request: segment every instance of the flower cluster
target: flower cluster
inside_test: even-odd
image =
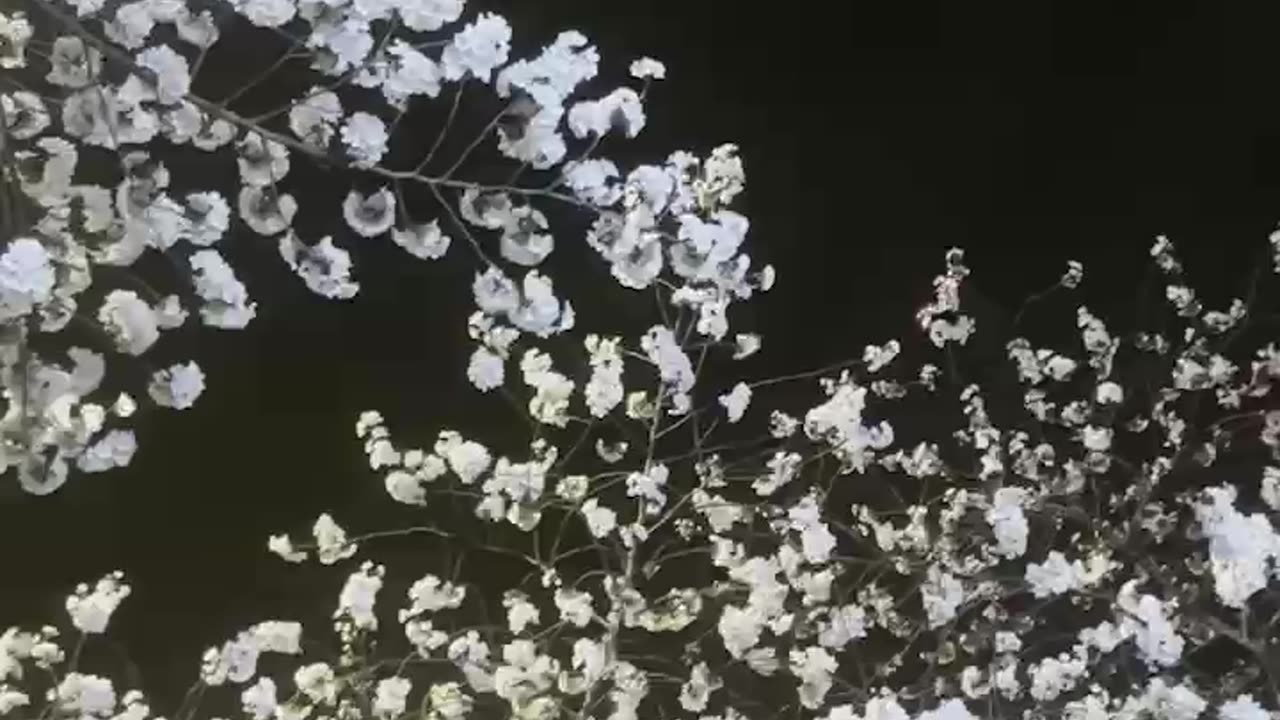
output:
[[[530,348],[520,363],[530,401],[527,418],[548,435],[579,427],[581,447],[600,417],[634,429],[640,452],[598,436],[595,460],[570,465],[555,443],[537,438],[527,459],[511,459],[445,430],[432,451],[399,449],[378,413],[364,413],[357,427],[374,469],[384,471],[392,498],[417,505],[473,487],[477,522],[504,522],[527,534],[549,523],[557,536],[581,527],[588,547],[608,559],[594,571],[569,560],[579,549],[527,559],[531,573],[503,597],[509,640],[472,635],[454,643],[432,611],[466,612],[471,599],[464,589],[432,576],[415,587],[431,596],[400,616],[421,658],[446,650],[474,708],[495,699],[517,718],[577,710],[594,697],[608,698],[611,718],[621,718],[657,702],[679,717],[752,717],[751,684],[785,676],[794,690],[793,705],[820,718],[977,718],[994,705],[1006,712],[1061,712],[1067,717],[1183,717],[1266,718],[1274,702],[1266,688],[1265,638],[1251,627],[1275,615],[1280,469],[1269,467],[1256,479],[1261,509],[1244,511],[1235,485],[1199,485],[1183,472],[1214,463],[1225,432],[1277,453],[1266,397],[1276,374],[1274,348],[1265,346],[1220,381],[1182,390],[1220,400],[1215,387],[1238,385],[1240,402],[1219,403],[1225,414],[1203,427],[1185,423],[1147,460],[1132,459],[1126,437],[1177,424],[1171,396],[1180,386],[1178,365],[1202,347],[1194,329],[1165,349],[1163,387],[1153,391],[1128,380],[1135,356],[1090,312],[1080,309],[1080,346],[1031,351],[1021,338],[1010,340],[1007,371],[1022,387],[1012,406],[1036,424],[1005,427],[992,418],[996,391],[959,382],[951,399],[968,423],[948,441],[901,446],[888,419],[893,402],[918,393],[936,404],[949,401],[932,365],[893,378],[902,342],[868,346],[859,364],[819,382],[820,398],[799,417],[778,409],[766,414],[777,448],[755,472],[714,452],[687,454],[663,449],[653,441],[702,412],[722,413],[730,423],[762,415],[745,381],[707,404],[687,347],[699,320],[656,326],[637,338],[588,336],[589,382],[581,387],[553,369],[548,354]],[[1198,654],[1224,636],[1241,655],[1218,683],[1200,676]],[[881,494],[870,484],[842,491],[813,461],[836,457],[835,476],[880,478],[907,491]],[[661,644],[664,634],[681,639],[681,669],[618,648]],[[676,699],[655,694],[653,681],[674,674],[683,679]],[[950,253],[947,278],[968,276],[958,253]],[[1129,341],[1137,352],[1157,342],[1138,332]],[[704,578],[703,587],[670,587],[679,577]],[[1232,613],[1250,612],[1253,624],[1235,628]],[[1156,421],[1134,422],[1145,409]]]
[[[478,343],[470,375],[481,390],[496,387],[519,334],[547,337],[573,327],[572,305],[556,295],[551,276],[535,269],[553,251],[556,228],[534,199],[589,213],[589,222],[624,199],[614,163],[590,156],[595,143],[576,154],[575,139],[599,138],[622,118],[629,137],[643,128],[642,92],[623,86],[599,99],[579,97],[581,85],[598,76],[600,55],[581,32],[565,31],[533,57],[511,58],[512,29],[502,16],[483,12],[467,20],[463,0],[233,0],[226,9],[249,24],[296,40],[288,52],[310,55],[311,88],[272,111],[251,116],[237,112],[237,100],[271,73],[221,101],[206,96],[198,89],[205,56],[229,27],[224,13],[179,2],[35,1],[34,12],[0,12],[0,68],[21,72],[0,94],[6,160],[4,190],[17,203],[0,250],[0,321],[5,329],[4,393],[8,401],[5,467],[19,467],[24,489],[47,493],[64,482],[68,467],[103,469],[127,463],[135,443],[127,430],[90,419],[77,433],[101,440],[51,432],[43,419],[57,394],[38,399],[12,381],[57,366],[28,349],[41,335],[56,335],[75,320],[92,324],[111,342],[93,351],[146,356],[193,314],[208,328],[241,329],[254,320],[258,307],[222,248],[226,240],[245,231],[270,238],[302,287],[324,298],[348,300],[359,292],[352,253],[337,232],[306,239],[293,226],[303,207],[291,189],[299,165],[352,170],[352,184],[341,213],[355,241],[386,235],[416,259],[438,259],[462,235],[482,265],[475,294],[483,314],[471,323]],[[540,181],[492,188],[465,177],[474,144],[443,174],[427,174],[429,155],[413,172],[389,169],[389,153],[412,98],[435,101],[466,83],[485,86],[509,105],[490,127],[497,152],[524,168],[555,173],[572,194],[549,189]],[[650,214],[646,234],[694,206],[669,203],[668,196],[696,193],[679,178],[692,160],[675,168],[642,168],[633,173]],[[183,146],[235,168],[235,187],[176,190],[204,180],[173,177],[164,156]],[[161,370],[146,392],[161,407],[186,408],[203,387],[203,374],[179,375],[182,391]],[[437,217],[420,217],[404,202],[404,185],[429,186],[444,205]],[[127,279],[160,255],[179,283],[175,292],[156,293],[164,278]],[[632,63],[631,77],[647,84],[666,75],[661,63],[644,57]],[[86,170],[83,158],[104,154],[116,157],[114,180]],[[485,249],[490,231],[497,234],[498,253],[519,272],[492,264]],[[715,312],[725,301],[699,295],[688,300]],[[345,92],[350,86],[375,91],[358,105]],[[542,372],[546,408],[558,391]],[[95,314],[78,311],[86,296],[101,302]],[[51,42],[34,41],[40,23],[47,23]],[[733,162],[718,162],[718,175],[735,176]],[[71,397],[73,406],[94,388],[83,386]],[[440,41],[421,42],[423,32],[441,34]]]

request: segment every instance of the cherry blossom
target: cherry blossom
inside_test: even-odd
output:
[[[1280,572],[1280,416],[1269,393],[1280,375],[1280,350],[1255,339],[1260,305],[1252,291],[1209,308],[1167,236],[1150,246],[1160,323],[1123,329],[1079,301],[1094,275],[1073,259],[1045,292],[1070,298],[1066,343],[1002,333],[968,301],[984,277],[959,247],[947,251],[911,334],[879,339],[847,362],[782,378],[748,378],[743,361],[765,347],[736,304],[760,300],[777,278],[749,254],[758,231],[734,203],[745,190],[751,149],[725,142],[700,155],[680,149],[646,162],[600,152],[644,130],[668,67],[647,56],[611,67],[584,31],[563,30],[516,59],[508,19],[457,0],[233,0],[225,8],[244,22],[176,0],[29,0],[30,11],[0,13],[0,64],[36,86],[0,92],[5,148],[14,154],[5,189],[25,217],[0,250],[0,380],[5,396],[0,463],[31,494],[55,492],[73,475],[128,466],[146,433],[131,426],[143,408],[189,409],[213,382],[195,361],[148,364],[192,311],[215,330],[244,329],[257,315],[256,273],[239,272],[232,243],[260,240],[320,303],[356,297],[363,246],[386,242],[470,281],[459,379],[506,402],[513,416],[412,438],[369,409],[354,424],[374,490],[423,524],[356,532],[322,511],[310,526],[268,536],[265,550],[282,562],[343,574],[330,603],[334,645],[292,620],[262,619],[206,651],[195,668],[203,690],[168,718],[212,718],[204,689],[260,720],[365,717],[691,717],[725,720],[771,714],[845,720],[962,720],[983,716],[1261,719],[1278,708],[1269,639]],[[147,698],[87,669],[52,627],[0,634],[0,713],[148,720]],[[289,97],[267,112],[201,94],[205,50],[242,31],[288,40],[301,60]],[[67,621],[92,643],[131,591],[116,572],[66,596]],[[481,92],[497,97],[498,113],[459,158],[436,154],[462,102]],[[642,293],[653,313],[631,327],[583,327],[573,307]],[[526,567],[494,598],[458,577],[457,556],[483,567],[489,554]],[[410,576],[376,563],[382,538],[420,538],[433,571]],[[579,253],[615,295],[582,298],[557,275],[561,255]],[[446,125],[421,157],[399,156],[423,105],[442,110]],[[331,209],[299,188],[298,177],[322,172],[342,182]],[[93,326],[102,347],[57,346],[58,334],[78,318]],[[167,153],[196,153],[230,179],[188,177]],[[1280,230],[1262,245],[1278,262],[1247,269],[1260,286],[1280,269]],[[147,366],[142,388],[113,385],[123,363]],[[80,161],[114,156],[109,179],[89,181]],[[1224,457],[1261,459],[1241,484],[1220,463]],[[1230,650],[1227,669],[1204,671],[1209,645]],[[919,410],[949,427],[915,437]],[[379,607],[380,593],[402,581],[398,609]],[[750,695],[768,682],[770,707],[751,707]],[[965,372],[975,356],[991,366],[976,379]],[[150,265],[172,270],[153,291]],[[485,179],[492,162],[509,181]]]

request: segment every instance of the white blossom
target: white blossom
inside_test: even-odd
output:
[[[726,650],[733,658],[742,658],[745,652],[754,647],[759,640],[764,624],[764,617],[752,607],[744,608],[733,605],[726,605],[721,614],[717,626]]]
[[[1117,608],[1122,611],[1119,623],[1122,634],[1132,636],[1142,658],[1150,664],[1167,667],[1174,666],[1181,661],[1185,640],[1178,634],[1170,617],[1172,608],[1150,594],[1138,595],[1136,591],[1137,581],[1130,580],[1122,588],[1116,599]]]
[[[359,284],[350,278],[352,264],[348,252],[334,245],[330,236],[325,236],[314,245],[308,246],[290,231],[282,237],[279,243],[280,254],[288,266],[300,277],[311,291],[321,296],[336,299],[348,299],[355,296],[359,289]]]
[[[309,144],[322,149],[327,148],[335,134],[336,127],[343,117],[343,110],[338,96],[333,92],[312,86],[303,97],[292,105],[289,112],[289,127],[298,138]]]
[[[354,555],[357,548],[355,544],[348,541],[345,530],[327,513],[321,513],[315,522],[312,529],[312,533],[317,545],[318,559],[322,564],[329,565]]]
[[[251,628],[251,632],[260,651],[295,655],[301,653],[300,640],[302,627],[300,623],[295,622],[272,620],[258,623]]]
[[[1054,550],[1049,552],[1045,562],[1041,564],[1030,562],[1026,566],[1025,579],[1035,597],[1040,598],[1054,596],[1077,589],[1083,585],[1084,566],[1079,560],[1068,562],[1062,552]]]
[[[502,258],[519,265],[530,267],[540,264],[554,250],[554,237],[547,231],[548,225],[546,217],[530,204],[514,208],[505,215],[499,247]]]
[[[268,541],[268,550],[287,562],[296,563],[304,562],[307,556],[305,552],[299,551],[294,548],[291,541],[287,535],[272,535]]]
[[[917,716],[917,720],[977,720],[977,716],[971,713],[963,701],[955,697],[942,702],[937,708],[923,712]]]
[[[243,711],[251,716],[256,720],[266,720],[274,715],[278,707],[277,689],[273,680],[268,677],[260,677],[255,684],[245,689],[240,695]]]
[[[30,697],[25,693],[13,689],[7,686],[0,686],[0,715],[7,715],[17,708],[22,707],[26,707],[30,705]]]
[[[832,676],[838,666],[836,659],[822,647],[809,647],[802,650],[794,648],[790,654],[790,671],[802,682],[799,691],[800,704],[809,709],[815,710],[821,707],[822,702],[833,683]]]
[[[739,382],[732,388],[731,392],[719,396],[718,401],[725,408],[729,423],[736,423],[742,418],[750,402],[752,393],[750,387],[744,383]]]
[[[401,619],[429,612],[435,612],[445,609],[458,608],[466,597],[466,587],[449,582],[429,573],[414,583],[408,592],[408,596],[411,601],[411,607],[401,612]]]
[[[1056,700],[1060,695],[1074,688],[1088,670],[1087,658],[1062,653],[1059,657],[1046,657],[1028,670],[1031,680],[1030,694],[1034,699],[1044,702]]]
[[[632,62],[629,67],[629,74],[633,77],[640,79],[646,79],[651,78],[657,80],[665,79],[666,75],[666,69],[664,64],[652,58],[647,57],[643,57]]]
[[[185,215],[189,218],[189,222],[184,228],[183,237],[193,244],[199,246],[210,246],[222,238],[230,226],[230,209],[226,200],[218,192],[195,192],[187,195],[185,199],[186,209]]]
[[[366,196],[353,189],[347,196],[343,204],[343,216],[349,226],[358,234],[365,237],[375,237],[389,231],[394,224],[397,204],[396,197],[389,189],[383,188]]]
[[[377,165],[386,153],[389,136],[385,123],[378,117],[367,112],[357,111],[350,115],[341,130],[341,138],[349,156],[357,167],[371,167]]]
[[[956,616],[959,607],[965,598],[963,584],[952,575],[940,569],[936,564],[928,569],[925,583],[921,587],[921,595],[930,628],[936,628],[950,621]]]
[[[321,703],[333,703],[336,697],[337,691],[336,676],[331,666],[321,661],[297,668],[292,679],[298,691],[314,702]]]
[[[642,346],[651,361],[658,369],[661,379],[679,394],[687,393],[695,384],[696,378],[692,362],[676,340],[672,331],[664,326],[653,326],[640,341]]]
[[[618,128],[628,137],[636,137],[646,124],[646,118],[640,97],[633,89],[623,87],[617,89],[602,99],[581,101],[573,105],[568,114],[569,127],[576,137],[602,136],[608,133],[611,129]]]
[[[462,14],[465,0],[399,0],[395,5],[404,24],[413,31],[435,31],[447,24],[457,21]]]
[[[296,200],[290,194],[280,194],[267,184],[259,185],[247,184],[241,188],[238,198],[238,205],[240,216],[256,233],[267,236],[277,234],[290,226],[298,208]],[[203,237],[197,234],[194,242],[203,245],[210,243],[201,241]]]
[[[1280,567],[1280,536],[1265,515],[1257,512],[1246,516],[1233,506],[1238,491],[1229,484],[1204,490],[1201,501],[1195,507],[1195,514],[1204,535],[1209,539],[1210,565],[1214,580],[1214,591],[1225,606],[1236,608],[1242,607],[1251,596],[1267,586],[1269,572]]]
[[[272,139],[267,138],[255,132],[245,134],[237,144],[237,165],[241,179],[246,185],[257,186],[273,186],[287,175],[291,166],[287,147]]]
[[[492,457],[487,448],[475,441],[465,440],[455,432],[442,431],[439,435],[435,448],[435,453],[445,458],[450,468],[464,484],[472,484],[488,469],[492,461]]]
[[[669,470],[664,464],[655,464],[643,472],[634,472],[629,474],[626,479],[627,495],[642,500],[647,514],[657,514],[665,506],[667,499],[665,488],[669,474]]]
[[[561,620],[579,628],[584,627],[592,620],[594,613],[592,606],[592,598],[589,593],[578,590],[558,589],[555,594],[554,599],[555,604],[560,613]]]
[[[1223,720],[1270,720],[1271,716],[1251,695],[1243,694],[1231,700],[1223,702],[1219,710],[1219,717]]]
[[[1096,390],[1095,395],[1096,401],[1101,404],[1118,404],[1122,402],[1124,395],[1123,390],[1120,385],[1112,381],[1106,381],[1099,384]]]
[[[1110,428],[1087,426],[1082,429],[1082,443],[1086,449],[1098,452],[1106,452],[1111,446],[1113,432]]]
[[[167,45],[157,45],[144,50],[137,55],[136,61],[139,66],[151,71],[154,75],[157,100],[161,105],[174,105],[183,100],[190,88],[191,80],[189,67],[185,58]]]
[[[74,713],[82,717],[105,718],[110,717],[115,708],[116,696],[111,680],[99,676],[70,672],[62,680],[51,694],[56,700],[58,707],[64,711]]]
[[[308,46],[321,48],[324,52],[313,67],[334,75],[340,75],[354,68],[362,68],[375,45],[369,22],[353,14],[337,18],[330,22],[313,24],[313,31],[308,39]]]
[[[828,621],[823,624],[818,637],[819,645],[837,650],[842,649],[853,640],[867,636],[867,619],[865,610],[857,604],[849,604],[841,607],[831,609]]]
[[[0,256],[0,320],[6,320],[22,316],[32,311],[35,305],[49,301],[55,285],[55,277],[49,253],[40,242],[31,238],[21,237],[11,241]]]
[[[592,374],[584,390],[586,403],[593,417],[604,417],[621,403],[625,392],[622,382],[623,362],[619,347],[620,338],[602,338],[591,333],[584,341],[585,347],[590,356]]]
[[[382,578],[385,572],[384,568],[366,561],[360,568],[349,576],[339,596],[339,604],[334,617],[349,619],[356,628],[361,630],[374,631],[379,625],[374,611],[376,596],[383,584]]]
[[[200,310],[202,319],[206,325],[228,329],[244,328],[256,314],[256,303],[249,301],[246,288],[235,276],[226,261],[215,250],[200,250],[190,257],[189,262],[194,274],[196,294],[205,301]]]
[[[0,13],[0,69],[9,70],[15,70],[26,66],[25,47],[32,37],[34,31],[24,12],[16,12],[12,14]]]
[[[396,228],[392,229],[392,238],[395,243],[417,258],[424,259],[438,259],[444,256],[451,243],[450,237],[442,232],[436,219],[425,223],[410,224],[406,229]]]
[[[83,472],[101,472],[115,468],[128,466],[137,450],[137,440],[132,430],[113,429],[102,436],[85,450],[77,459],[76,467]]]
[[[295,17],[297,4],[288,0],[237,0],[234,4],[238,12],[255,25],[261,27],[280,27]]]
[[[203,371],[193,360],[184,364],[175,364],[167,368],[157,371],[152,375],[148,388],[148,395],[159,405],[181,410],[192,407],[205,388],[205,377]]]
[[[507,609],[508,628],[514,634],[522,634],[529,625],[537,625],[540,621],[540,613],[537,607],[533,604],[521,593],[510,590],[503,599],[503,604]]]
[[[382,83],[382,88],[389,101],[398,103],[414,95],[424,95],[433,99],[441,93],[441,71],[437,63],[402,41],[396,40],[391,43],[386,52],[394,59],[387,71]]]
[[[991,526],[997,542],[994,552],[1006,558],[1020,557],[1026,551],[1029,527],[1022,505],[1025,501],[1027,494],[1022,488],[1004,487],[995,492],[991,508],[987,511],[986,520]]]
[[[444,77],[450,80],[457,80],[469,74],[484,82],[489,82],[493,71],[507,61],[512,33],[506,19],[492,13],[482,13],[479,17],[456,34],[442,52],[440,62]]]
[[[396,718],[405,711],[407,697],[412,687],[410,680],[402,677],[394,677],[381,679],[376,687],[373,705],[373,712],[381,717]]]
[[[470,357],[466,375],[475,388],[482,392],[486,392],[502,386],[505,379],[505,360],[502,356],[488,348],[482,346],[476,348]]]
[[[1268,507],[1274,510],[1280,511],[1280,467],[1272,466],[1267,466],[1264,470],[1260,488],[1260,497]]]
[[[565,181],[576,196],[585,201],[603,207],[612,206],[622,196],[622,187],[618,170],[614,163],[606,159],[589,159],[566,164],[564,171]]]
[[[66,608],[74,626],[84,634],[100,634],[104,632],[112,615],[122,600],[130,594],[131,590],[130,586],[123,583],[123,573],[116,572],[99,579],[93,588],[83,583],[77,586],[75,593],[66,599]]]
[[[27,140],[35,137],[46,130],[50,126],[51,116],[40,96],[24,90],[19,90],[8,94],[0,94],[0,104],[3,108],[6,122],[5,129],[12,138],[19,140]]]
[[[589,498],[579,507],[593,537],[598,538],[603,538],[610,534],[617,526],[617,517],[615,512],[610,508],[600,505],[595,498]]]

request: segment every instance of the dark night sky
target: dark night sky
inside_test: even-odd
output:
[[[1211,305],[1221,305],[1280,216],[1280,98],[1273,38],[1277,18],[1248,4],[1161,2],[1103,4],[1055,3],[866,3],[866,9],[835,9],[843,4],[572,0],[473,2],[471,7],[505,11],[523,42],[541,44],[568,26],[582,30],[616,63],[647,53],[667,62],[670,77],[652,92],[644,148],[706,150],[723,141],[738,143],[746,164],[752,253],[778,266],[778,287],[739,317],[766,337],[756,372],[771,374],[806,369],[860,352],[864,344],[911,332],[911,311],[925,300],[946,246],[966,247],[978,289],[999,307],[1057,279],[1069,257],[1085,261],[1091,305],[1126,307],[1153,235],[1167,233],[1179,246]],[[388,507],[379,481],[367,471],[352,426],[360,409],[381,408],[398,435],[428,437],[447,423],[483,430],[490,405],[464,386],[464,334],[471,266],[460,254],[436,264],[418,263],[381,238],[356,253],[365,290],[354,303],[336,304],[311,296],[255,238],[233,240],[245,281],[260,301],[259,316],[246,332],[191,331],[165,353],[196,357],[208,372],[210,389],[191,412],[150,415],[139,430],[142,449],[130,470],[78,479],[50,498],[27,498],[9,486],[0,495],[0,541],[7,550],[0,625],[53,618],[69,585],[119,566],[135,585],[114,635],[131,646],[150,687],[165,693],[194,677],[199,650],[258,619],[296,606],[298,595],[329,608],[343,573],[284,573],[263,548],[269,532],[302,532],[322,509],[343,519]]]

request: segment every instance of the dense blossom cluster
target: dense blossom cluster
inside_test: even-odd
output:
[[[638,717],[654,704],[696,718],[777,717],[777,696],[751,695],[750,685],[786,677],[793,693],[786,706],[823,719],[1054,716],[1073,718],[1221,718],[1257,720],[1274,717],[1270,639],[1278,611],[1280,475],[1280,419],[1266,400],[1280,374],[1280,354],[1273,342],[1242,353],[1225,333],[1251,319],[1243,300],[1226,313],[1190,312],[1179,338],[1137,331],[1121,339],[1085,307],[1078,308],[1079,346],[1036,349],[1020,336],[1007,341],[1009,372],[1019,381],[1022,422],[1005,426],[994,422],[989,406],[1005,397],[929,365],[894,375],[901,341],[871,347],[848,369],[820,379],[820,400],[798,416],[771,409],[766,417],[777,448],[756,467],[703,449],[711,433],[694,430],[693,453],[672,450],[657,439],[705,411],[735,422],[766,412],[751,404],[753,383],[739,382],[725,393],[708,388],[688,350],[702,330],[700,313],[683,304],[679,273],[668,267],[672,321],[631,338],[590,335],[585,344],[589,381],[580,388],[533,345],[520,356],[531,420],[541,428],[524,457],[505,457],[448,429],[429,447],[401,448],[375,410],[361,415],[356,432],[393,500],[421,507],[457,492],[473,498],[476,523],[507,523],[528,534],[551,522],[557,535],[576,525],[607,561],[585,572],[568,557],[528,551],[529,579],[505,595],[506,631],[498,636],[477,635],[461,621],[472,601],[465,588],[431,575],[419,581],[400,620],[418,658],[448,660],[459,672],[447,689],[470,712],[491,705],[510,717]],[[893,403],[917,394],[945,404],[948,389],[968,424],[949,440],[901,445],[890,418]],[[963,342],[976,328],[960,311],[965,257],[955,249],[921,320],[931,346]],[[595,472],[560,463],[559,428],[581,429],[577,446],[608,417],[634,427],[631,443],[595,437]],[[1193,479],[1226,450],[1251,443],[1271,459],[1258,476]],[[393,709],[416,691],[398,674],[374,691]],[[1151,253],[1169,285],[1180,282],[1170,245],[1160,238]],[[665,634],[678,637],[679,663],[627,649],[662,645]],[[1220,411],[1195,425],[1178,401],[1212,403]],[[1153,392],[1130,378],[1154,359],[1162,385]],[[276,539],[274,549],[291,560],[304,560],[307,547]],[[471,325],[477,340],[499,327],[484,311]],[[1059,284],[1066,291],[1079,284],[1084,267],[1074,262]],[[510,351],[522,335],[512,329],[487,343]],[[419,691],[428,699],[445,692],[433,679]],[[700,588],[668,584],[691,576],[709,581]],[[1203,660],[1216,650],[1234,652],[1234,660]],[[1181,313],[1180,292],[1169,293],[1172,313]],[[376,577],[367,562],[351,578]],[[341,532],[343,553],[360,554]],[[936,327],[969,327],[962,337]],[[822,457],[838,463],[823,473]]]
[[[292,226],[305,200],[286,191],[300,164],[343,168],[355,178],[340,213],[356,238],[389,237],[412,258],[434,261],[463,243],[475,259],[467,377],[477,391],[508,393],[531,431],[526,447],[502,450],[447,427],[421,446],[399,442],[379,411],[361,413],[354,430],[390,499],[427,516],[440,501],[466,505],[446,523],[356,535],[323,513],[305,539],[273,534],[266,548],[285,562],[347,568],[331,617],[340,650],[328,656],[304,643],[301,623],[266,619],[207,651],[197,665],[201,703],[224,699],[253,720],[510,718],[928,720],[1010,717],[1265,720],[1280,711],[1277,626],[1280,616],[1280,420],[1271,386],[1280,378],[1280,348],[1266,336],[1258,289],[1280,270],[1280,230],[1268,239],[1275,263],[1258,265],[1248,296],[1208,310],[1187,282],[1171,241],[1158,237],[1150,252],[1171,329],[1114,328],[1081,305],[1072,342],[1041,348],[1022,335],[1004,339],[1004,380],[966,378],[964,352],[981,329],[963,301],[971,273],[961,249],[948,251],[931,300],[915,315],[922,335],[868,346],[859,360],[795,378],[817,381],[808,407],[772,407],[763,382],[708,373],[708,356],[741,361],[762,347],[757,334],[730,331],[730,306],[771,289],[775,272],[744,252],[749,220],[731,207],[746,185],[735,145],[626,168],[593,154],[602,136],[634,137],[646,127],[645,93],[667,68],[649,57],[630,63],[633,82],[590,99],[579,88],[599,75],[600,55],[581,32],[564,31],[532,58],[510,59],[511,27],[492,12],[467,18],[463,0],[228,0],[212,10],[172,0],[32,0],[30,12],[0,12],[0,67],[21,72],[0,97],[7,230],[0,258],[0,374],[6,402],[0,458],[30,493],[53,492],[74,469],[91,473],[129,464],[138,441],[122,424],[139,408],[129,392],[101,399],[108,363],[145,355],[194,312],[209,328],[245,328],[258,308],[217,245],[232,232],[267,236],[304,287],[324,298],[350,299],[360,292],[350,252],[330,234],[311,242]],[[521,167],[554,171],[555,183],[486,185],[458,175],[390,170],[387,153],[411,98],[436,99],[463,82],[487,85],[510,107],[486,132],[500,154]],[[55,627],[0,634],[0,717],[152,718],[141,691],[84,671]],[[313,89],[257,122],[196,94],[204,52],[227,30],[227,16],[255,31],[285,33],[310,54]],[[418,577],[398,599],[385,588],[397,572],[362,556],[379,537],[413,534],[519,560],[529,571],[490,600],[445,569]],[[579,324],[571,301],[558,295],[546,259],[584,240],[622,293],[654,293],[657,318],[640,332],[590,328],[581,342],[561,342]],[[239,187],[178,192],[157,144],[226,156]],[[116,572],[66,598],[70,624],[80,637],[101,634],[131,589]],[[205,389],[205,373],[191,360],[152,371],[145,392],[156,407],[190,408]],[[188,285],[173,295],[112,280],[147,254],[163,256]],[[894,413],[918,400],[961,422],[959,430],[919,439]],[[101,331],[102,348],[68,347],[59,363],[44,348],[78,318]],[[413,218],[402,183],[426,184],[443,203],[437,218]],[[743,448],[719,442],[723,426],[766,425],[766,444]],[[81,157],[111,157],[120,174],[109,186],[85,180]],[[1085,266],[1071,261],[1054,291],[1068,294],[1085,282]],[[577,232],[556,225],[552,203],[587,218]],[[497,527],[523,540],[500,547],[475,540]],[[174,720],[228,716],[193,701]],[[940,361],[909,368],[900,357],[915,345]],[[358,108],[345,88],[374,90],[379,101]],[[1235,454],[1256,460],[1244,473],[1220,461]]]
[[[301,205],[286,188],[298,162],[321,161],[365,172],[380,185],[350,192],[342,208],[351,232],[366,239],[386,235],[416,258],[439,259],[452,243],[439,218],[415,219],[401,197],[403,182],[425,182],[454,196],[458,213],[477,229],[457,227],[480,252],[476,235],[498,230],[501,258],[528,269],[541,263],[555,246],[546,215],[528,202],[537,195],[571,207],[604,208],[624,203],[616,166],[587,154],[568,162],[569,137],[596,141],[616,128],[631,137],[643,129],[642,93],[625,86],[597,100],[579,96],[578,87],[598,74],[599,54],[583,34],[567,30],[534,58],[510,60],[511,29],[503,17],[484,12],[464,24],[462,0],[409,2],[237,0],[222,8],[195,8],[170,0],[38,2],[25,10],[0,14],[0,46],[8,83],[0,94],[5,161],[5,244],[0,259],[0,318],[7,326],[4,388],[11,409],[4,434],[5,466],[16,468],[24,489],[48,493],[64,483],[68,467],[106,469],[102,462],[77,463],[93,444],[49,431],[48,404],[64,394],[19,391],[18,377],[33,378],[60,365],[29,347],[87,321],[113,340],[106,350],[141,356],[196,310],[204,325],[224,329],[245,328],[256,316],[256,304],[218,247],[225,238],[244,229],[276,239],[282,259],[308,289],[324,297],[349,300],[360,290],[350,254],[333,235],[314,240],[300,236],[292,227]],[[492,189],[466,181],[462,158],[442,176],[391,172],[384,164],[395,121],[412,97],[437,98],[451,84],[488,84],[498,97],[524,109],[493,129],[499,153],[541,171],[557,167],[571,196],[539,187]],[[310,50],[318,83],[262,122],[248,119],[195,92],[205,55],[237,17],[250,25],[284,32]],[[509,329],[545,336],[573,327],[572,306],[556,297],[550,277],[531,269],[516,279],[479,253],[486,266],[477,283],[477,303],[492,320],[472,375],[482,387],[492,387],[510,348]],[[239,187],[174,191],[170,169],[156,148],[163,144],[233,160]],[[163,255],[188,291],[162,295],[133,283],[111,288],[112,268],[131,269],[148,254]],[[632,183],[672,187],[688,162],[675,167],[640,167]],[[679,221],[678,208],[663,216],[664,199],[635,229],[656,237],[661,224]],[[632,63],[632,76],[645,83],[665,76],[663,64],[644,57]],[[382,104],[354,108],[343,87],[378,90]],[[120,171],[114,182],[88,181],[105,158]],[[88,405],[92,384],[75,386],[70,405]],[[88,435],[118,432],[92,423]],[[78,309],[85,302],[100,302],[96,313]],[[423,43],[421,33],[441,33],[441,39]],[[157,400],[157,404],[180,408],[190,403]]]

